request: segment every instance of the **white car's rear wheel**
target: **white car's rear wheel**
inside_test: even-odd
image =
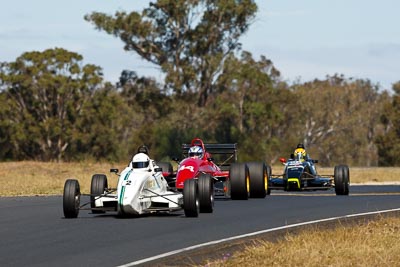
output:
[[[175,177],[173,177],[173,167],[171,163],[169,162],[157,162],[157,165],[162,168],[163,175],[167,182],[169,187],[175,187]]]
[[[100,196],[101,195],[105,193],[106,188],[108,188],[107,176],[103,174],[96,174],[92,176],[91,185],[91,198],[90,196],[91,203],[92,213],[98,214],[99,213],[105,213],[105,211],[93,209],[94,208],[96,208],[95,204],[95,200],[99,198]]]

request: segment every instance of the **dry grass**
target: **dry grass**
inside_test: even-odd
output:
[[[400,182],[400,167],[379,167],[381,168],[375,167],[366,168],[358,167],[350,167],[350,177],[351,183],[372,183],[395,182]],[[325,169],[321,168],[320,173],[324,172],[325,174]]]
[[[78,179],[81,187],[81,192],[89,194],[91,178],[93,174],[100,173],[107,174],[109,185],[116,186],[117,176],[109,172],[110,168],[118,168],[121,170],[125,164],[97,163],[49,163],[26,161],[24,162],[4,162],[0,163],[0,196],[21,196],[44,195],[62,195],[65,179],[72,178]]]
[[[109,173],[110,168],[118,168],[121,170],[126,166],[126,162],[117,164],[111,163],[94,163],[90,162],[74,163],[50,163],[27,161],[22,162],[4,162],[0,163],[0,196],[20,196],[43,195],[61,195],[62,193],[65,180],[69,178],[74,178],[79,180],[82,193],[89,193],[90,189],[90,183],[92,175],[98,173],[102,173],[107,175],[110,186],[116,187],[117,176]],[[350,167],[350,177],[351,183],[392,182],[400,183],[400,168],[370,168]],[[320,174],[333,174],[333,168],[318,168]],[[280,166],[272,169],[279,171],[284,168]]]
[[[260,246],[249,246],[243,251],[218,261],[205,265],[211,267],[225,266],[295,266],[329,266],[333,267],[352,266],[400,266],[400,244],[398,241],[400,238],[400,218],[382,218],[376,221],[372,221],[365,225],[351,226],[340,226],[333,230],[323,230],[316,228],[309,230],[305,230],[297,235],[286,235],[284,239],[275,243],[265,241]]]

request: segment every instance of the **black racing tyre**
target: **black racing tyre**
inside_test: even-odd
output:
[[[92,176],[91,185],[91,190],[90,195],[91,193],[90,201],[91,203],[92,213],[96,214],[105,213],[105,211],[92,209],[97,207],[95,205],[95,200],[99,198],[100,195],[104,194],[106,188],[108,188],[107,176],[103,174],[95,174]]]
[[[267,167],[265,163],[261,162],[249,162],[247,163],[246,163],[249,169],[250,177],[250,197],[253,198],[265,198],[267,190],[268,190],[268,178]]]
[[[214,200],[214,187],[213,180],[210,174],[201,173],[198,178],[198,187],[199,199],[200,213],[211,213],[213,212]]]
[[[171,163],[169,162],[157,162],[157,165],[162,168],[163,175],[164,173],[168,173],[168,175],[164,176],[165,179],[170,187],[175,187],[175,180],[173,176],[173,167]]]
[[[197,180],[193,179],[189,179],[184,182],[183,195],[183,202],[184,212],[186,217],[198,217],[199,213],[199,202],[198,189]]]
[[[244,163],[233,163],[230,167],[230,177],[229,177],[231,185],[231,199],[236,200],[247,200],[249,196],[250,188],[250,178],[248,166]]]
[[[271,184],[271,180],[272,170],[271,166],[267,165],[267,170],[268,180],[267,178],[268,182],[268,188],[266,194],[269,195],[271,194],[271,190],[270,188]]]
[[[63,211],[65,218],[77,218],[78,214],[79,214],[80,198],[80,186],[78,181],[74,179],[67,179],[64,186],[63,199]]]
[[[335,189],[336,195],[349,195],[349,185],[350,181],[349,168],[347,165],[339,165],[334,167],[334,177]]]

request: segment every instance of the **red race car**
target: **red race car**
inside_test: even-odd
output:
[[[173,159],[178,162],[177,170],[173,171],[171,163],[167,162],[161,162],[157,164],[163,169],[163,174],[171,187],[175,187],[178,190],[183,190],[185,180],[189,179],[193,179],[204,180],[201,177],[206,177],[206,180],[212,181],[214,190],[214,195],[227,198],[247,200],[249,197],[254,198],[263,198],[270,193],[269,185],[270,181],[269,173],[270,168],[263,162],[259,162],[237,163],[237,144],[204,144],[200,138],[194,138],[190,144],[183,144],[182,149],[184,160]],[[200,186],[211,186],[201,182]]]

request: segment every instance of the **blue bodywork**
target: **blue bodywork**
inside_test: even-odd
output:
[[[271,180],[270,189],[278,189],[288,191],[318,190],[329,189],[333,187],[333,177],[321,177],[317,172],[315,166],[315,161],[311,159],[308,159],[304,161],[300,161],[291,159],[285,163],[284,172],[282,175],[277,176],[272,175]]]

